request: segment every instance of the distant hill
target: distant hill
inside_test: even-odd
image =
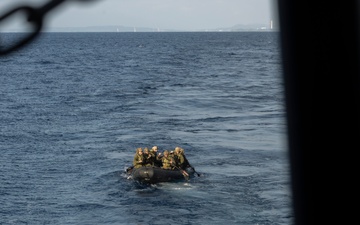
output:
[[[235,25],[229,28],[228,29],[232,31],[236,31],[251,30],[268,30],[270,29],[269,25],[263,24],[248,24],[246,25],[242,24],[239,24]]]
[[[47,28],[46,31],[49,32],[153,32],[157,30],[153,28],[140,27],[136,27],[118,26],[90,26],[86,27],[63,27]]]
[[[152,28],[144,27],[136,27],[124,26],[120,25],[118,26],[114,25],[110,26],[99,26],[77,27],[64,27],[46,28],[44,32],[182,32],[180,31],[189,32],[193,31],[206,32],[210,32],[221,31],[226,32],[226,31],[230,32],[243,31],[270,31],[269,25],[263,24],[250,24],[246,25],[242,24],[238,24],[231,27],[226,27],[210,29],[187,30],[171,29]]]

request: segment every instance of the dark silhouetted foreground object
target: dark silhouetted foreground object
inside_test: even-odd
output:
[[[25,46],[35,39],[39,34],[42,30],[46,15],[51,11],[66,2],[72,2],[68,0],[50,0],[42,6],[37,8],[26,5],[17,7],[0,16],[0,24],[9,19],[13,16],[23,13],[27,19],[28,20],[23,22],[28,25],[29,28],[31,28],[31,32],[30,32],[20,39],[14,43],[8,46],[2,46],[2,43],[0,41],[0,56],[8,55],[8,54]],[[95,1],[97,0],[75,0],[81,2],[86,2]]]
[[[347,224],[351,221],[355,221],[354,205],[358,190],[357,180],[358,174],[355,166],[359,163],[354,161],[359,148],[360,132],[360,112],[359,108],[360,100],[359,69],[359,29],[358,4],[355,0],[328,2],[293,0],[279,0],[278,5],[281,34],[282,61],[284,73],[288,132],[289,154],[291,170],[293,201],[295,221],[295,225],[326,224],[334,223]]]

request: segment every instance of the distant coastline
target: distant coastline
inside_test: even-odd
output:
[[[239,24],[231,27],[222,28],[202,29],[165,29],[156,27],[152,28],[146,27],[119,26],[114,25],[110,26],[99,26],[77,27],[69,27],[47,28],[46,31],[49,32],[226,32],[249,31],[276,31],[275,29],[271,29],[269,25],[262,24],[258,24],[244,25]]]
[[[278,29],[274,28],[269,25],[263,24],[255,24],[245,25],[240,24],[230,27],[221,28],[205,29],[170,29],[154,28],[144,27],[118,26],[114,25],[108,26],[98,26],[76,27],[45,27],[43,32],[237,32],[260,31],[278,31]],[[1,31],[0,32],[23,32],[23,30],[14,28],[15,29],[9,29]]]

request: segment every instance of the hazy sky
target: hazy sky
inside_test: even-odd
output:
[[[274,19],[273,7],[276,0],[93,0],[92,3],[80,3],[79,0],[71,0],[65,6],[49,15],[48,21],[46,25],[52,27],[72,27],[95,26],[110,26],[114,25],[119,26],[145,27],[165,29],[184,29],[188,30],[199,29],[208,29],[222,27],[230,27],[239,24],[269,24],[270,20]],[[30,5],[41,5],[50,0],[0,0],[0,13],[4,12],[9,7],[25,2]]]

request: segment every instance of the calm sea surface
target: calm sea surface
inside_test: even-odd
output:
[[[0,58],[0,203],[0,224],[48,224],[55,225],[78,224],[94,225],[105,224],[145,225],[150,224],[200,224],[287,225],[293,222],[287,153],[284,99],[278,32],[271,32],[191,33],[47,33],[26,49],[4,58]],[[160,151],[173,149],[177,146],[183,147],[190,162],[201,176],[192,178],[189,182],[163,183],[150,186],[137,184],[125,175],[124,169],[131,165],[136,147],[151,147],[158,145]],[[8,33],[0,35],[4,43],[17,35]]]

